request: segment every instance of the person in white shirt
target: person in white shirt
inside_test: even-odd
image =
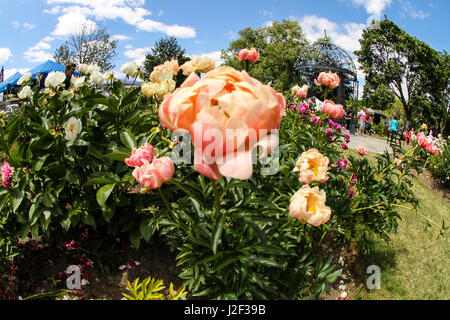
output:
[[[365,124],[367,115],[367,111],[366,107],[362,107],[364,108],[358,112],[357,116],[359,123],[359,129],[360,135],[363,135],[365,128]]]

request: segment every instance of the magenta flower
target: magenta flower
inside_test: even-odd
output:
[[[346,141],[348,144],[350,141],[350,133],[348,132],[345,133]]]
[[[312,117],[310,120],[310,121],[315,123],[318,124],[319,123],[319,119],[316,117]]]
[[[10,167],[9,163],[5,161],[1,168],[2,181],[2,185],[6,188],[10,188],[13,174],[14,167]]]
[[[350,199],[354,197],[355,192],[350,188],[349,191],[349,197]]]
[[[332,134],[332,129],[331,128],[327,128],[326,131],[326,135],[330,134],[331,132]]]
[[[327,138],[329,142],[335,141],[334,140],[335,136],[328,136]]]
[[[345,150],[349,149],[348,148],[348,147],[346,143],[341,143],[342,148]]]

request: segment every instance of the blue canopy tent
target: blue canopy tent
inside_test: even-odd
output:
[[[62,65],[51,60],[48,60],[40,65],[39,65],[28,71],[32,74],[32,79],[36,78],[37,74],[41,74],[42,75],[42,79],[40,85],[41,88],[45,87],[44,83],[45,79],[50,72],[54,71],[65,72],[65,66]],[[82,74],[76,71],[75,71],[74,75],[77,76],[81,76]]]
[[[47,61],[40,65],[39,65],[28,71],[32,74],[32,79],[35,79],[36,75],[40,73],[43,75],[43,78],[46,78],[47,74],[53,71],[56,71],[65,72],[65,66],[62,65],[55,62],[51,60],[47,60]],[[81,73],[75,71],[74,75],[78,76],[81,76]]]
[[[0,84],[0,92],[6,92],[11,90],[16,84],[17,82],[21,77],[23,75],[18,72],[16,72],[16,73],[9,77],[4,81]]]

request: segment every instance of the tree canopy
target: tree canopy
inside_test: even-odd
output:
[[[291,87],[299,80],[295,78],[294,69],[296,61],[302,56],[308,56],[310,53],[310,45],[297,21],[284,20],[281,22],[273,22],[270,26],[253,29],[249,27],[239,31],[240,38],[230,43],[229,48],[222,50],[221,58],[225,60],[225,64],[239,69],[244,69],[244,62],[238,60],[234,57],[239,53],[240,49],[253,47],[257,49],[260,54],[260,61],[250,67],[249,74],[264,83],[271,83],[275,89],[284,93],[289,92]]]
[[[67,65],[68,63],[85,64],[95,64],[99,66],[102,71],[110,70],[115,67],[111,62],[117,55],[117,44],[118,40],[113,40],[106,30],[105,28],[94,28],[87,25],[82,25],[79,32],[72,35],[60,46],[56,50],[54,54],[55,61],[63,65]]]
[[[165,37],[160,39],[156,41],[154,47],[152,47],[151,52],[146,54],[143,66],[143,71],[147,78],[149,77],[154,67],[164,63],[164,62],[173,60],[177,60],[180,66],[190,59],[186,55],[185,49],[182,49],[175,37]],[[183,80],[184,77],[180,72],[177,76],[177,83]]]
[[[379,28],[368,28],[363,31],[362,39],[360,39],[361,50],[355,52],[361,65],[362,70],[366,73],[366,83],[364,91],[365,98],[373,101],[377,104],[392,102],[392,94],[398,98],[402,104],[407,120],[417,123],[423,122],[431,124],[437,121],[445,123],[448,117],[447,108],[449,100],[448,90],[449,82],[448,56],[446,52],[442,53],[433,49],[427,44],[410,35],[400,28],[396,24],[386,18],[380,22]]]

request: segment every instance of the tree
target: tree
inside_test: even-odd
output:
[[[115,67],[111,62],[117,55],[116,49],[118,40],[113,40],[107,32],[105,28],[94,27],[86,25],[82,25],[79,32],[75,33],[68,38],[61,46],[57,48],[54,55],[55,61],[63,65],[65,65],[70,62],[78,64],[95,64],[99,66],[102,71],[107,71]]]
[[[284,20],[281,22],[273,22],[270,26],[253,29],[249,27],[239,31],[240,38],[230,43],[229,48],[222,50],[221,58],[225,60],[225,64],[238,69],[244,69],[244,63],[235,58],[241,49],[254,47],[260,52],[260,61],[253,65],[249,70],[250,75],[265,83],[271,82],[273,86],[276,90],[287,94],[290,90],[292,86],[301,80],[295,77],[294,66],[298,59],[305,58],[311,54],[310,49],[310,45],[297,21]]]
[[[447,54],[438,52],[430,47],[425,43],[411,36],[385,17],[380,23],[379,28],[370,27],[363,31],[363,36],[360,40],[361,50],[355,52],[361,65],[362,70],[366,73],[366,83],[364,94],[367,99],[380,94],[379,86],[383,85],[400,100],[407,120],[417,123],[422,121],[430,124],[438,120],[444,121],[448,104],[448,94],[449,78],[448,67],[445,63]]]
[[[149,77],[152,72],[154,67],[164,63],[164,62],[173,60],[177,60],[180,66],[190,59],[186,55],[185,50],[180,47],[176,38],[174,37],[167,37],[165,38],[161,38],[155,42],[155,46],[151,49],[151,53],[145,54],[145,60],[143,66],[143,71],[147,78]],[[185,77],[180,72],[177,76],[177,84],[183,81]]]

